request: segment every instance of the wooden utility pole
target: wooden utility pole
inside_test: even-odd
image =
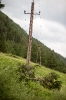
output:
[[[34,13],[34,0],[33,1],[31,4],[31,13],[26,13],[26,11],[24,11],[24,14],[30,14],[30,19],[29,32],[29,38],[28,45],[27,56],[26,67],[29,68],[30,66],[31,53],[32,42],[32,38],[33,26],[33,15],[40,15],[40,10],[39,13]]]
[[[40,62],[39,63],[41,67],[41,50],[40,43],[38,43],[37,52],[37,56],[36,63],[38,63],[38,59],[40,59]]]

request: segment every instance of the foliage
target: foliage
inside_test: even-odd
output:
[[[61,86],[62,82],[58,80],[59,76],[59,75],[53,72],[48,75],[44,77],[40,80],[40,84],[44,87],[48,88],[49,89],[56,89],[60,90],[61,88]]]
[[[4,8],[6,6],[0,2],[0,9]]]
[[[0,53],[0,100],[55,100],[56,97],[56,100],[66,100],[66,74],[65,74],[55,71],[54,72],[58,74],[59,76],[60,74],[60,79],[62,82],[62,86],[60,91],[56,90],[51,90],[50,92],[50,90],[45,88],[40,85],[39,81],[36,82],[34,81],[29,80],[28,84],[26,85],[25,79],[24,81],[23,79],[20,83],[19,80],[20,75],[17,70],[19,69],[17,68],[23,65],[25,66],[26,59],[25,61],[25,59],[15,55],[9,54]],[[41,77],[48,75],[46,74],[52,71],[52,70],[48,68],[43,67],[45,66],[41,67],[43,66],[40,67],[36,66],[34,73],[35,71],[35,77],[38,78],[38,77],[43,78]],[[33,63],[30,64],[32,65],[30,66],[35,67],[35,64]]]
[[[0,20],[0,51],[2,52],[6,52],[6,48],[5,41],[5,31],[4,33],[5,27],[3,27],[3,24]],[[2,26],[2,27],[1,28],[1,26]]]
[[[58,80],[59,77],[61,77],[57,74],[53,72],[52,72],[48,75],[44,77],[41,79],[42,78],[37,78],[35,77],[35,73],[34,68],[31,67],[27,68],[26,65],[21,65],[23,66],[19,67],[17,71],[18,71],[20,75],[19,80],[22,81],[29,82],[29,80],[37,82],[35,81],[39,81],[40,82],[40,86],[41,84],[42,86],[47,88],[50,89],[56,89],[60,90],[62,85],[61,86],[62,82]]]
[[[6,52],[5,38],[4,33],[0,33],[0,51],[2,52]],[[0,30],[1,32],[1,27]]]
[[[60,92],[62,91],[58,92],[60,91],[55,91],[53,94],[53,96],[51,100],[66,100],[66,89],[65,87],[64,91]]]
[[[18,71],[20,75],[19,80],[22,81],[22,80],[25,81],[29,81],[32,77],[32,79],[35,78],[34,68],[32,67],[27,68],[26,65],[23,65],[19,67],[17,71],[17,73]]]

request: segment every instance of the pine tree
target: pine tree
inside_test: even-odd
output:
[[[6,52],[6,48],[5,41],[5,35],[2,31],[2,34],[0,29],[0,51],[2,52]]]
[[[0,51],[2,52],[6,52],[5,40],[6,40],[5,36],[5,32],[4,29],[5,31],[4,25],[0,20]]]
[[[5,5],[1,3],[1,0],[0,1],[0,9],[4,8],[5,6]]]

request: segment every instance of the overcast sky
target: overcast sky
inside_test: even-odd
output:
[[[33,29],[33,34],[32,34],[34,38],[36,38],[42,42],[48,47],[52,49],[50,50],[53,50],[58,53],[65,57],[66,57],[66,0],[34,0],[35,3],[34,13],[41,11],[41,15],[40,16],[38,15],[34,16]],[[24,28],[27,33],[29,33],[29,29],[30,15],[26,15],[24,14],[24,10],[26,10],[26,12],[30,12],[31,10],[31,3],[33,0],[2,0],[2,4],[3,3],[5,4],[5,8],[2,11],[6,14],[12,19],[13,19],[13,21],[20,25],[23,29]]]

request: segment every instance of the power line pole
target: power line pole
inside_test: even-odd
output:
[[[41,50],[40,43],[38,43],[38,45],[37,50],[38,48],[37,53],[37,57],[36,62],[37,64],[39,59],[40,61],[39,63],[41,67]]]
[[[26,13],[26,11],[24,11],[24,14],[30,14],[30,19],[29,32],[29,38],[28,45],[27,56],[26,67],[29,68],[30,67],[30,63],[31,53],[32,42],[32,38],[33,26],[33,15],[40,15],[40,10],[39,13],[34,13],[34,0],[33,1],[31,4],[31,13]]]

